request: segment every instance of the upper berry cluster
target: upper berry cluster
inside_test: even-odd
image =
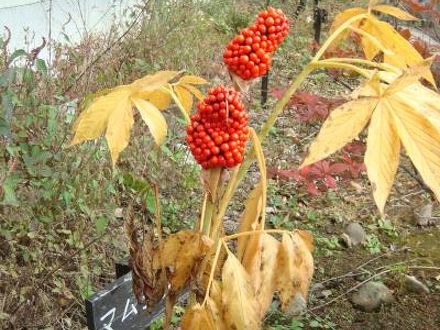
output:
[[[239,35],[235,36],[228,45],[223,55],[224,60],[229,70],[233,72],[245,80],[256,78],[266,73],[270,68],[271,64],[272,54],[279,46],[288,34],[289,28],[288,20],[281,10],[270,7],[266,10],[264,10],[259,13],[256,20],[253,24],[241,31]]]

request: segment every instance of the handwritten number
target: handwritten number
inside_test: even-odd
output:
[[[139,313],[138,312],[136,308],[133,303],[130,303],[130,299],[127,299],[125,306],[123,315],[122,320],[122,322],[129,316],[134,313],[135,314]],[[130,310],[127,315],[127,311],[129,307],[130,304]]]
[[[107,323],[104,323],[103,327],[105,327],[102,329],[109,330],[113,330],[113,328],[111,327],[113,320],[115,316],[116,308],[112,308],[112,309],[108,311],[105,315],[100,318],[100,321],[102,321],[107,318],[107,317],[111,315],[110,321],[107,325]]]

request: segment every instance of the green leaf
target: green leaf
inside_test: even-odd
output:
[[[99,217],[95,223],[95,226],[98,233],[99,234],[103,233],[107,228],[108,226],[108,219],[104,217]]]
[[[13,205],[15,206],[19,204],[19,202],[17,198],[15,193],[16,187],[20,181],[19,177],[15,176],[11,176],[7,177],[4,183],[2,189],[3,187],[4,197],[2,203],[4,205]]]
[[[47,73],[47,68],[46,63],[45,61],[41,59],[37,59],[36,62],[36,66],[38,71],[42,73],[44,75],[48,74]]]
[[[25,55],[27,55],[26,51],[22,49],[17,49],[19,50],[15,50],[9,58],[9,63],[11,63],[16,59],[21,57]]]

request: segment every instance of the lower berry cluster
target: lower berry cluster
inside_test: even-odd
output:
[[[205,169],[219,166],[224,167],[233,167],[242,162],[245,149],[245,145],[249,135],[249,129],[247,125],[249,116],[240,97],[240,93],[231,88],[226,88],[221,85],[208,91],[208,96],[198,103],[197,108],[197,113],[191,116],[191,122],[187,129],[187,142],[193,155],[199,164]]]

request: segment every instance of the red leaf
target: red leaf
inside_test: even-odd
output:
[[[335,189],[337,188],[337,185],[333,177],[332,177],[328,175],[328,176],[325,177],[325,184],[329,187]]]
[[[309,181],[307,184],[307,191],[312,195],[319,195],[319,192],[314,182],[313,181]]]

